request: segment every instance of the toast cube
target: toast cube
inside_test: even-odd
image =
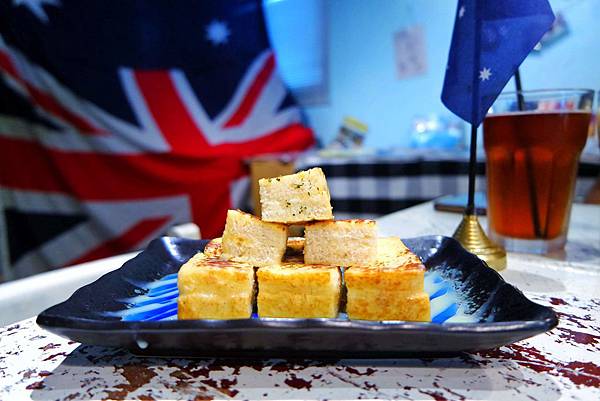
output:
[[[389,292],[380,292],[375,297],[365,298],[352,296],[349,288],[348,290],[346,310],[350,320],[365,320],[376,321],[395,320],[404,321],[427,322],[431,321],[430,303],[429,294],[422,292],[403,295]]]
[[[255,292],[255,268],[249,264],[206,257],[203,253],[198,253],[182,266],[178,274],[178,286],[179,290],[178,307],[178,319],[243,319],[251,317]]]
[[[265,222],[254,216],[237,210],[228,210],[225,228],[222,239],[222,258],[228,260],[244,262],[257,266],[263,266],[280,263],[286,250],[287,236],[287,227],[282,224]]]
[[[263,221],[284,223],[288,224],[308,222],[318,220],[331,220],[333,217],[329,191],[324,173],[320,168],[314,168],[294,174],[273,178],[259,179],[259,187],[261,207],[261,216]]]
[[[376,262],[369,266],[351,267],[345,270],[344,275],[347,292],[346,311],[350,319],[371,320],[395,320],[418,321],[430,321],[430,310],[429,295],[424,292],[424,278],[425,268],[419,258],[406,247],[399,238],[395,237],[378,239],[378,253]]]
[[[303,252],[305,239],[302,237],[288,237],[286,251],[284,257],[284,262],[304,263],[304,257]]]
[[[408,249],[401,239],[397,237],[385,237],[377,239],[377,257],[375,263],[371,266],[376,267],[390,267],[407,266],[411,264],[420,265],[422,263],[418,256]]]
[[[219,238],[215,238],[209,241],[209,242],[205,247],[203,251],[204,255],[209,258],[220,258],[222,254],[222,239],[220,236]]]
[[[377,257],[377,228],[375,220],[336,220],[338,221],[314,222],[306,225],[305,232],[304,261],[308,264],[321,264],[343,266],[362,266],[374,264]]]
[[[296,263],[283,263],[283,264],[259,268],[257,275],[259,290],[257,301],[259,317],[288,318],[334,318],[338,317],[341,288],[341,274],[339,268],[335,266],[307,265]]]
[[[304,259],[303,253],[304,245],[304,237],[287,237],[287,245],[283,260],[285,262],[303,263]],[[215,258],[220,258],[222,254],[222,238],[214,238],[205,247],[203,252],[205,256]]]

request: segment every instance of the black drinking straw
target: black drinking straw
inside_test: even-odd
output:
[[[521,111],[525,110],[525,106],[524,97],[522,93],[522,89],[520,73],[518,67],[514,75],[517,94],[517,98],[518,108]]]
[[[540,226],[537,204],[537,193],[535,185],[535,179],[533,175],[533,165],[531,161],[531,157],[525,148],[525,155],[526,171],[530,197],[530,208],[535,235],[538,239],[542,236],[542,232]],[[520,112],[525,110],[525,103],[522,91],[521,79],[518,67],[514,75],[516,88],[518,108]]]

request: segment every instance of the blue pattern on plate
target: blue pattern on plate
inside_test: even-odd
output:
[[[177,279],[177,274],[170,274],[157,281],[148,283],[131,282],[140,289],[140,295],[130,298],[118,300],[127,307],[120,311],[105,313],[109,316],[119,317],[124,321],[164,321],[177,319],[177,300],[178,296]],[[466,302],[462,300],[449,282],[436,272],[428,271],[425,275],[425,291],[430,295],[432,323],[465,322],[476,322],[480,320],[477,312],[467,313],[464,306]],[[346,314],[341,314],[340,318],[346,318]],[[255,313],[251,318],[257,318]]]

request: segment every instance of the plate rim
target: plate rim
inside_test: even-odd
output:
[[[101,321],[81,318],[71,319],[59,316],[38,316],[36,323],[41,326],[48,329],[55,328],[86,331],[92,330],[96,331],[127,332],[132,331],[136,332],[151,331],[176,330],[182,331],[208,329],[225,331],[229,330],[248,329],[320,330],[341,329],[356,331],[421,331],[445,333],[495,333],[520,330],[553,329],[558,323],[558,316],[554,316],[539,320],[519,320],[496,322],[462,323],[456,322],[442,323],[398,321],[371,321],[326,319],[299,319],[277,318],[214,320],[209,319],[187,320],[177,320],[160,322],[152,321]]]

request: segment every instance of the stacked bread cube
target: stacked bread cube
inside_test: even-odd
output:
[[[202,253],[198,253],[182,266],[179,273],[178,288],[179,286],[178,313],[179,319],[219,319],[225,316],[229,318],[245,318],[250,316],[252,312],[252,304],[256,291],[254,267],[248,264],[208,257]]]
[[[376,222],[372,220],[334,220],[325,176],[319,167],[295,174],[259,181],[262,212],[261,219],[237,210],[229,210],[223,237],[210,242],[202,253],[194,257],[181,268],[178,279],[180,291],[178,315],[180,319],[231,319],[250,318],[255,300],[259,317],[290,318],[334,318],[338,316],[344,285],[347,291],[346,310],[350,319],[430,321],[429,298],[424,291],[424,268],[417,256],[410,252],[398,238],[377,238]],[[288,227],[292,224],[305,224],[305,238],[288,237]]]

